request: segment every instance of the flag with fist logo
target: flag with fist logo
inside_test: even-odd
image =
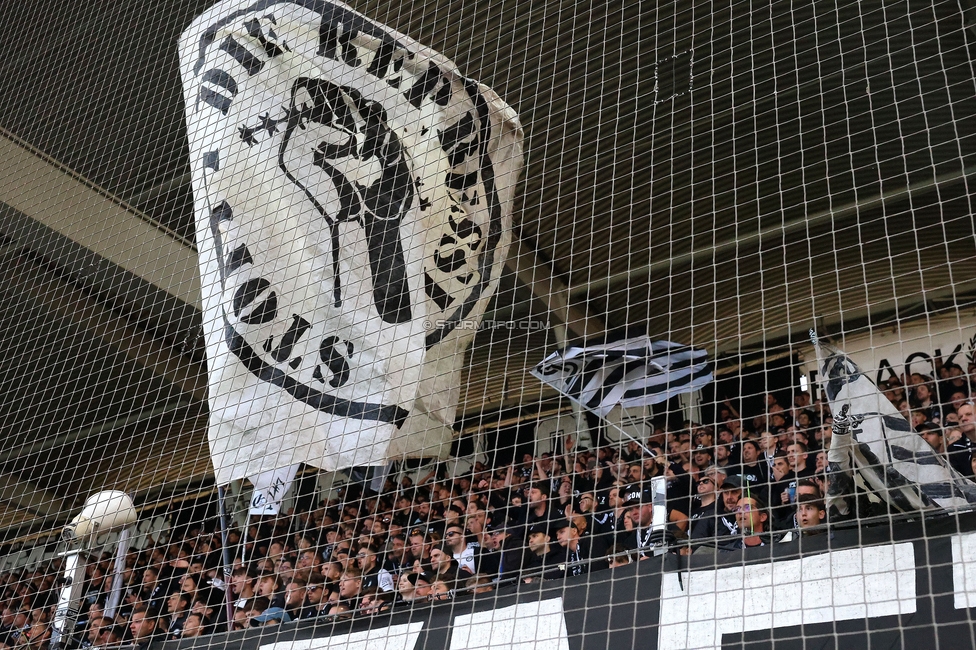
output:
[[[393,453],[409,454],[443,441],[428,432],[433,426],[448,432],[457,404],[462,355],[496,286],[509,244],[514,188],[522,165],[521,130],[516,114],[492,90],[464,76],[443,56],[339,4],[320,0],[224,0],[196,19],[180,37],[180,58],[192,174],[208,361],[211,453],[218,483],[304,463],[327,470],[385,463]]]

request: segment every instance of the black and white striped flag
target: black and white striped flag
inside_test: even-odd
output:
[[[814,343],[818,348],[819,367],[823,384],[835,421],[835,433],[844,407],[848,407],[849,435],[834,436],[830,451],[831,462],[848,453],[863,482],[880,497],[899,510],[906,512],[933,507],[969,510],[976,501],[976,485],[956,472],[944,457],[938,453],[914,431],[908,421],[851,359],[840,350],[819,342],[814,335]]]
[[[531,371],[533,375],[584,407],[604,417],[618,404],[625,408],[646,406],[663,402],[672,397],[701,389],[712,380],[712,371],[706,351],[667,341],[653,341],[648,337],[638,337],[601,345],[568,348],[550,355]]]

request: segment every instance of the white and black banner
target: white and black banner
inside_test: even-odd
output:
[[[916,373],[938,379],[937,360],[945,365],[954,364],[966,370],[970,364],[976,363],[976,326],[971,325],[971,319],[961,318],[957,314],[941,315],[927,315],[913,321],[899,322],[895,328],[872,328],[862,333],[843,335],[844,354],[860,367],[862,372],[876,384]],[[797,348],[804,362],[802,368],[811,386],[816,386],[820,372],[814,347],[802,344]]]
[[[180,38],[180,56],[192,172],[209,373],[210,446],[218,484],[304,462],[323,469],[384,464],[393,439],[398,454],[436,443],[426,432],[453,422],[463,352],[493,291],[508,248],[513,191],[522,165],[521,130],[516,114],[488,88],[463,76],[448,59],[338,3],[319,0],[224,0],[196,19]]]
[[[290,489],[299,469],[299,465],[292,465],[286,467],[268,471],[249,478],[253,487],[248,507],[248,514],[254,516],[275,515],[279,513],[284,498]]]
[[[605,418],[617,404],[625,408],[641,407],[663,402],[674,396],[699,390],[712,380],[712,372],[706,351],[667,341],[653,341],[647,337],[638,337],[606,344],[581,347],[569,347],[548,356],[532,370],[531,374],[583,406]]]

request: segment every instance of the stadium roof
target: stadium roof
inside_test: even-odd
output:
[[[562,0],[479,2],[373,0],[353,7],[447,55],[468,75],[491,87],[518,111],[526,131],[526,164],[517,200],[515,244],[489,318],[496,321],[565,323],[569,339],[595,339],[620,329],[701,346],[720,358],[791,341],[814,324],[827,333],[893,324],[934,311],[968,306],[976,295],[976,246],[970,185],[976,178],[976,96],[970,34],[956,2],[885,4],[664,2],[590,3]],[[212,3],[195,0],[28,2],[5,3],[0,13],[0,35],[8,47],[0,65],[0,390],[0,496],[6,503],[0,525],[9,535],[51,526],[95,490],[114,486],[150,499],[170,486],[205,481],[210,470],[206,451],[205,358],[202,347],[191,194],[176,41],[191,19]],[[510,408],[538,409],[554,396],[525,373],[564,339],[560,330],[528,327],[480,332],[461,391],[466,420]]]

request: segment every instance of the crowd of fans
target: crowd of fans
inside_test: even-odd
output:
[[[409,477],[390,478],[377,494],[365,484],[346,484],[332,500],[249,523],[245,530],[228,531],[227,549],[234,566],[229,581],[222,579],[223,539],[215,524],[194,526],[126,555],[121,601],[112,607],[113,559],[107,554],[90,558],[74,645],[84,647],[135,645],[310,618],[368,616],[416,602],[435,602],[493,590],[499,586],[608,570],[658,553],[714,553],[770,544],[793,530],[795,535],[822,534],[826,529],[825,486],[832,421],[829,405],[801,392],[785,407],[770,393],[761,413],[743,419],[729,400],[718,408],[715,427],[688,422],[675,432],[659,428],[645,442],[624,441],[581,450],[570,437],[556,454],[527,455],[507,467],[493,468],[476,462],[470,471],[451,477],[443,463],[415,483]],[[971,445],[976,436],[969,378],[958,366],[947,366],[936,380],[919,375],[884,382],[880,388],[925,438],[963,474],[973,476]],[[0,650],[44,649],[50,638],[63,561],[56,558],[37,568],[0,574]],[[666,531],[654,527],[654,477],[666,480]],[[228,589],[232,620],[228,627]]]

